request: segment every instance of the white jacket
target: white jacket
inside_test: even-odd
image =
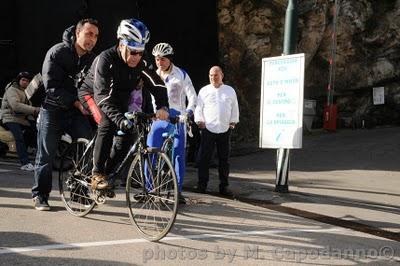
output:
[[[187,72],[180,68],[172,64],[172,70],[164,80],[168,92],[169,108],[172,109],[172,108],[182,113],[183,112],[188,109],[192,110],[194,112],[196,104],[197,98],[196,92],[194,88],[191,80]],[[157,74],[161,77],[160,69],[157,69]],[[186,107],[186,97],[188,101],[188,105]]]

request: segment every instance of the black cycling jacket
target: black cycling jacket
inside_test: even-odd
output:
[[[42,68],[42,74],[43,82],[46,92],[46,96],[43,105],[46,107],[51,106],[64,109],[72,108],[73,104],[77,99],[77,85],[81,72],[89,68],[95,56],[92,52],[79,57],[74,46],[75,40],[74,35],[75,31],[75,27],[73,26],[65,30],[63,37],[63,42],[57,44],[49,49],[45,57]]]
[[[92,87],[94,94],[94,99],[96,103],[101,109],[103,113],[119,127],[121,122],[125,119],[124,114],[127,110],[131,92],[137,85],[139,79],[141,76],[144,82],[144,87],[148,89],[155,99],[156,108],[169,107],[168,100],[167,90],[164,83],[154,70],[149,68],[145,60],[141,60],[137,67],[133,68],[129,67],[123,60],[118,49],[117,45],[104,51],[97,56],[93,62],[88,74],[81,87],[82,90],[90,91]]]

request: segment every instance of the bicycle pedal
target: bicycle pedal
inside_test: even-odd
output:
[[[106,200],[106,198],[103,192],[98,190],[95,190],[91,196],[92,199],[99,205],[104,204]]]

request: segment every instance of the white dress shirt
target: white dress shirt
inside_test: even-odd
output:
[[[234,89],[227,85],[223,84],[218,88],[216,88],[210,84],[202,88],[199,92],[196,109],[195,110],[195,123],[204,122],[207,129],[208,130],[213,133],[222,133],[227,132],[231,123],[239,123],[239,111],[237,97]]]

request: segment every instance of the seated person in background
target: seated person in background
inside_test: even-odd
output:
[[[38,114],[40,109],[39,107],[33,107],[31,103],[28,101],[24,91],[28,85],[32,77],[28,72],[22,72],[17,75],[16,79],[6,91],[3,98],[1,108],[2,118],[2,122],[7,129],[11,131],[14,137],[16,144],[17,153],[22,166],[21,165],[21,170],[33,171],[34,167],[29,160],[26,143],[24,139],[24,133],[32,135],[32,131],[35,132],[35,125],[33,115],[35,118]],[[34,142],[37,139],[34,137],[28,138]]]

